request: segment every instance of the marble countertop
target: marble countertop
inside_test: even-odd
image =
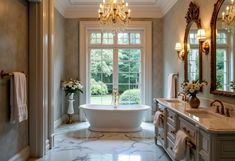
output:
[[[156,102],[157,101],[161,104],[174,111],[183,117],[194,123],[197,126],[209,132],[214,133],[235,133],[235,118],[233,117],[227,117],[220,114],[214,112],[214,108],[204,108],[192,109],[188,103],[181,101],[175,102],[170,100],[178,100],[178,99],[155,98]]]

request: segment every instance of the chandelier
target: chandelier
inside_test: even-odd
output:
[[[231,3],[227,6],[225,11],[223,12],[222,13],[222,26],[224,26],[227,30],[231,30],[231,26],[234,24],[235,16],[235,7],[234,0],[231,0]]]
[[[98,19],[100,23],[104,28],[108,30],[112,30],[114,32],[119,32],[125,30],[125,28],[128,24],[130,19],[130,13],[131,11],[129,7],[127,2],[126,4],[124,0],[106,0],[108,1],[103,0],[102,4],[101,2],[99,7],[98,14],[99,18]]]

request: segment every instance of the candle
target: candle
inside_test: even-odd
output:
[[[126,3],[126,7],[128,7],[128,3]]]
[[[225,12],[222,12],[222,20],[224,20]]]
[[[234,0],[231,0],[231,4],[235,3],[234,2]]]

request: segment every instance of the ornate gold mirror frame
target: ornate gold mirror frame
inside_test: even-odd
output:
[[[226,96],[231,97],[235,97],[235,92],[223,91],[217,90],[216,87],[216,30],[217,18],[221,7],[225,0],[218,0],[214,5],[214,10],[212,15],[211,24],[211,84],[210,93],[212,94]]]
[[[195,23],[196,24],[198,29],[201,29],[201,21],[199,17],[199,8],[195,3],[191,2],[190,2],[188,10],[185,18],[186,20],[187,26],[186,24],[184,39],[184,54],[185,52],[184,59],[184,80],[187,81],[188,81],[188,51],[187,47],[188,41],[188,37],[190,29],[191,28],[193,23]],[[202,80],[202,46],[200,41],[199,44],[199,80]]]

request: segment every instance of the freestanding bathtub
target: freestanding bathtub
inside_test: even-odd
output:
[[[142,122],[144,118],[146,111],[150,109],[150,106],[144,105],[119,105],[115,107],[112,105],[95,105],[85,104],[80,106],[85,115],[85,116],[89,122],[90,126],[89,129],[93,131],[97,131],[116,132],[133,132],[140,131],[141,129],[140,125]]]

